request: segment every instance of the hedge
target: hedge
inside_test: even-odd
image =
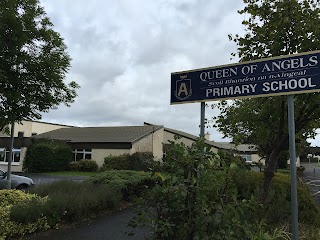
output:
[[[127,154],[119,155],[121,156],[112,156],[112,155],[105,157],[103,167],[102,165],[101,171],[110,170],[126,170],[145,171],[149,171],[152,166],[154,160],[153,158],[153,154],[150,152],[138,152],[131,155]]]
[[[51,140],[44,140],[37,142],[33,143],[28,149],[26,155],[25,160],[23,163],[23,170],[27,172],[47,172],[62,171],[66,170],[68,165],[72,159],[72,150],[70,146],[65,143],[55,141]]]

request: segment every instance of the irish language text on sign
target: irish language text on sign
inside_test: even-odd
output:
[[[320,51],[311,52],[265,59],[222,66],[172,73],[171,76],[171,104],[228,99],[244,97],[261,97],[265,96],[295,94],[320,91]]]

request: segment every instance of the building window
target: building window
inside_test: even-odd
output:
[[[7,148],[0,148],[0,162],[8,162],[9,160],[9,149]],[[13,148],[12,151],[12,162],[18,162],[16,163],[20,162],[21,153],[21,149],[19,149]]]
[[[18,138],[23,138],[24,136],[24,132],[19,131],[18,134]]]
[[[78,161],[82,159],[91,159],[92,153],[92,149],[74,149],[73,153],[74,155],[74,161]]]
[[[252,162],[252,158],[251,154],[240,154],[239,156],[243,158],[243,160],[244,158],[246,162]]]

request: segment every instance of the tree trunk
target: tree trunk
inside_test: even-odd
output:
[[[269,190],[271,183],[271,182],[277,168],[278,161],[281,151],[281,143],[278,143],[280,144],[276,147],[274,149],[267,160],[264,172],[263,192],[262,200],[264,204],[266,201],[267,203]]]

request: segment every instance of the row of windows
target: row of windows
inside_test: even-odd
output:
[[[73,152],[74,161],[78,161],[82,159],[91,159],[92,157],[92,149],[74,149]],[[0,162],[8,162],[9,158],[9,149],[5,148],[0,148]],[[12,162],[20,162],[21,154],[21,149],[15,149],[15,147],[12,151]]]
[[[9,153],[9,149],[4,148],[0,148],[0,162],[8,162],[10,154]],[[20,162],[21,150],[22,149],[15,149],[15,147],[12,151],[12,162]]]

